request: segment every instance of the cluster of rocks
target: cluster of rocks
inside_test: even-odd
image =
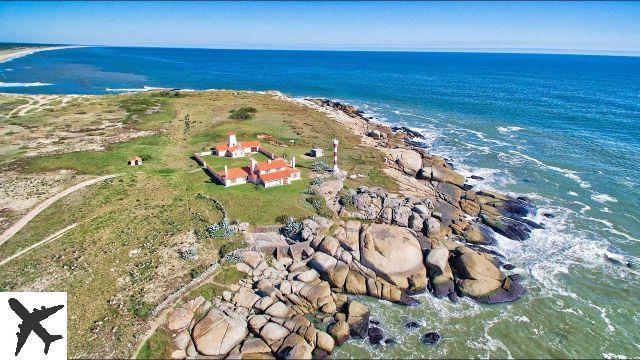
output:
[[[343,204],[338,210],[340,216],[380,221],[406,227],[430,237],[444,230],[443,236],[457,235],[472,243],[487,244],[493,243],[494,239],[489,228],[502,235],[514,240],[526,240],[533,229],[542,228],[540,225],[526,218],[536,210],[526,198],[516,198],[490,191],[476,191],[465,183],[465,177],[454,171],[444,159],[407,149],[396,150],[395,165],[405,173],[422,181],[424,197],[411,196],[402,196],[390,193],[383,189],[362,187],[350,190],[349,198],[353,198],[353,204]]]
[[[305,99],[317,105],[325,107],[334,109],[344,113],[349,116],[354,118],[358,118],[365,119],[364,112],[360,110],[355,106],[334,101],[327,99],[316,98],[314,99]]]
[[[448,297],[454,301],[460,296],[468,296],[485,303],[495,303],[513,301],[525,293],[518,274],[507,275],[499,269],[503,264],[503,256],[485,246],[496,244],[494,231],[511,239],[521,241],[528,238],[532,230],[542,226],[526,218],[536,210],[526,198],[515,198],[489,191],[476,191],[465,183],[465,177],[455,171],[446,160],[415,149],[397,148],[387,149],[393,165],[405,175],[412,177],[421,187],[420,196],[395,194],[380,188],[360,187],[356,189],[341,190],[342,183],[331,184],[331,191],[319,190],[325,196],[328,205],[343,218],[366,220],[373,224],[362,224],[356,221],[350,221],[339,227],[336,233],[324,240],[315,239],[310,245],[316,250],[322,250],[336,259],[336,263],[325,259],[322,267],[315,265],[320,273],[326,268],[335,267],[338,275],[343,268],[363,266],[407,294],[429,289],[438,297]],[[354,291],[351,285],[345,292],[363,294],[378,297],[376,291]],[[385,299],[401,303],[397,294],[395,299]],[[505,270],[514,268],[510,264],[506,264]],[[349,251],[349,257],[339,248]],[[335,276],[329,271],[328,278]],[[364,277],[367,271],[361,271]]]
[[[490,303],[514,300],[524,292],[517,275],[508,276],[498,269],[496,258],[447,239],[436,238],[420,242],[410,228],[389,224],[368,224],[353,220],[335,224],[326,218],[316,217],[304,221],[300,240],[275,248],[270,264],[261,252],[247,251],[241,255],[242,261],[236,264],[237,269],[247,274],[236,292],[227,292],[209,302],[200,297],[185,303],[170,314],[167,327],[175,333],[173,358],[197,358],[203,356],[231,358],[323,358],[351,337],[368,338],[373,343],[393,343],[392,339],[385,338],[382,328],[370,324],[369,311],[362,303],[348,298],[346,294],[365,295],[409,306],[419,304],[411,295],[429,289],[438,297],[448,296],[454,300],[459,296],[469,296],[479,301]],[[434,334],[425,337],[425,342],[434,341]],[[318,319],[317,323],[310,321],[306,315]]]
[[[303,241],[295,246],[309,246],[315,250],[308,265],[318,271],[322,277],[331,283],[333,288],[350,294],[367,295],[405,305],[414,305],[418,302],[409,295],[429,290],[437,297],[448,297],[455,302],[459,296],[468,296],[482,303],[501,303],[515,300],[525,292],[518,274],[507,275],[499,269],[502,263],[500,255],[479,246],[466,244],[449,238],[438,220],[426,220],[428,237],[418,233],[410,227],[416,219],[406,222],[406,215],[399,219],[390,214],[393,223],[364,223],[354,220],[341,222],[332,235],[325,235],[317,231],[319,218],[308,219],[303,222]],[[429,211],[429,205],[418,203],[419,208],[423,211]]]
[[[318,273],[302,264],[294,263],[291,257],[289,261],[273,260],[271,267],[259,252],[246,252],[242,263],[237,263],[237,268],[248,275],[236,292],[227,292],[210,302],[201,297],[188,301],[169,315],[167,328],[174,333],[174,350],[171,355],[173,359],[194,358],[280,358],[301,359],[324,358],[333,351],[335,346],[341,344],[351,336],[367,337],[369,330],[369,309],[357,301],[348,299],[346,295],[332,292],[329,283],[321,279]],[[320,326],[330,329],[325,332],[306,318],[307,313],[321,320]],[[204,314],[200,321],[196,319]]]

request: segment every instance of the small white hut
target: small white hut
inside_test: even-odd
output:
[[[128,161],[128,165],[133,166],[137,166],[142,165],[142,158],[141,158],[138,156],[134,156]]]
[[[309,151],[309,155],[316,158],[318,157],[322,157],[323,155],[323,149],[321,148],[313,148]]]

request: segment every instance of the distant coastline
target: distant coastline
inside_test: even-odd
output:
[[[83,47],[84,46],[74,46],[71,45],[67,46],[58,46],[36,47],[18,47],[4,50],[0,50],[0,63],[4,63],[22,57],[30,55],[37,52],[57,50],[63,49]]]

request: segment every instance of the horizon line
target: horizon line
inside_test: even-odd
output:
[[[505,48],[493,47],[416,47],[381,48],[373,46],[369,47],[364,46],[360,47],[341,47],[343,46],[314,48],[301,46],[302,47],[249,47],[230,47],[211,45],[129,45],[95,44],[47,43],[27,42],[10,42],[2,41],[0,44],[18,44],[25,45],[58,46],[101,47],[140,48],[181,49],[224,50],[277,51],[306,51],[329,52],[391,52],[414,53],[468,53],[505,54],[560,55],[604,56],[623,57],[640,57],[640,50],[598,50],[576,49],[541,48],[523,48],[509,47]]]

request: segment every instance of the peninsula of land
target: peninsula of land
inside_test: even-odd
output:
[[[0,232],[11,231],[0,248],[2,278],[0,288],[6,291],[48,290],[69,292],[69,357],[196,358],[210,356],[230,358],[324,358],[350,338],[366,338],[376,346],[393,346],[396,340],[369,316],[369,309],[353,295],[377,298],[406,306],[417,305],[415,294],[429,292],[442,301],[459,301],[460,296],[491,304],[514,301],[524,294],[520,276],[502,255],[486,246],[495,244],[496,232],[514,241],[525,241],[538,224],[526,219],[537,210],[528,200],[471,187],[448,160],[434,155],[413,141],[422,135],[407,128],[393,128],[366,116],[353,106],[324,99],[296,99],[277,92],[155,90],[146,92],[104,96],[0,95],[0,199]],[[251,165],[247,156],[269,164],[271,159],[287,159],[286,165],[299,171],[301,180],[267,188],[256,183],[222,186],[212,173],[229,175],[229,169]],[[232,137],[265,148],[263,152],[248,151],[246,157],[209,156],[204,165],[196,158]],[[101,181],[69,191],[31,217],[32,209],[69,188],[99,177]],[[439,342],[440,334],[425,328],[422,337],[425,347]],[[20,231],[12,231],[12,225],[21,222]],[[317,157],[319,148],[329,155]],[[406,329],[420,327],[409,322]]]
[[[0,49],[0,63],[7,62],[14,59],[30,55],[37,52],[56,50],[81,47],[82,46],[74,46],[68,45],[70,46],[20,46]]]

